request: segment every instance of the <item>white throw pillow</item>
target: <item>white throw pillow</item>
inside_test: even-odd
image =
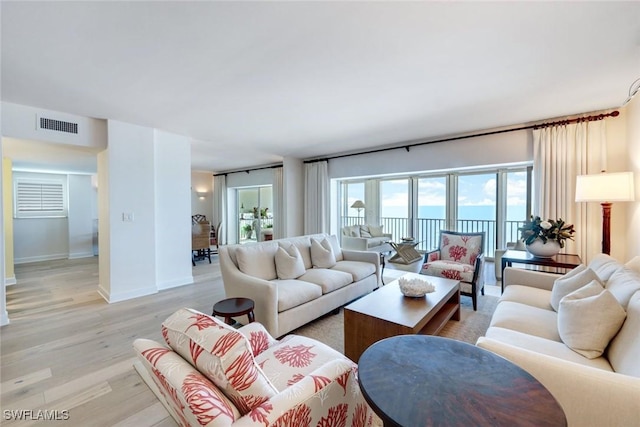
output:
[[[372,237],[383,237],[383,225],[377,226],[370,225],[369,227],[369,231]]]
[[[318,268],[331,268],[336,265],[336,260],[335,255],[333,251],[331,243],[325,238],[321,241],[311,238],[311,258],[313,267]]]
[[[302,257],[297,247],[292,244],[286,245],[281,244],[275,255],[275,260],[276,270],[278,278],[282,280],[289,279],[295,279],[303,275],[306,271]]]
[[[594,280],[600,282],[598,277],[594,271],[584,265],[580,265],[561,277],[555,280],[552,290],[550,303],[552,308],[556,311],[558,311],[559,303],[562,298],[570,293],[579,289],[588,284]]]
[[[625,320],[626,313],[612,294],[603,288],[599,282],[594,280],[587,285],[565,296],[560,302],[558,313],[558,331],[561,339],[571,349],[589,359],[593,359],[601,356],[612,338],[617,334]]]

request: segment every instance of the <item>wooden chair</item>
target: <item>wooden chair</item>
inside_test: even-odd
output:
[[[461,295],[472,297],[474,311],[477,311],[477,292],[480,291],[484,296],[483,270],[484,260],[483,253],[485,232],[457,232],[441,230],[440,235],[440,246],[435,250],[425,253],[424,263],[420,273],[428,275],[460,280]]]
[[[219,249],[220,239],[220,234],[222,226],[222,222],[220,221],[216,227],[211,230],[210,245],[211,247],[215,247],[212,252],[212,253],[217,254]]]
[[[211,254],[210,243],[211,227],[209,222],[195,222],[192,226],[192,265],[195,266],[196,260],[201,260],[208,257],[209,263],[211,263]]]

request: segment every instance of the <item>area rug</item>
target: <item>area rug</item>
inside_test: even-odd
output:
[[[449,320],[438,335],[472,344],[476,343],[477,339],[485,333],[489,325],[491,317],[498,303],[498,297],[480,294],[478,298],[478,310],[473,312],[471,297],[461,297],[461,321]],[[324,343],[344,354],[344,310],[341,308],[338,314],[328,314],[291,332],[291,333],[315,339]]]

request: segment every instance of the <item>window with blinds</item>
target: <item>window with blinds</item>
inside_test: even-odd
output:
[[[63,181],[38,181],[20,179],[15,182],[15,218],[36,217],[63,217],[67,215],[66,202],[66,189]]]

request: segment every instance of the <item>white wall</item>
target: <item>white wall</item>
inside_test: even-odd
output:
[[[484,166],[491,166],[511,163],[528,162],[532,160],[531,131],[515,131],[507,133],[425,145],[411,148],[409,152],[402,148],[394,150],[333,159],[329,160],[328,167],[328,173],[330,179],[404,173],[457,169]]]
[[[98,174],[106,176],[106,185],[99,183],[101,204],[107,203],[100,208],[99,230],[100,230],[99,250],[101,257],[108,254],[108,262],[100,262],[100,280],[99,291],[108,302],[115,302],[157,292],[156,281],[155,209],[154,140],[154,131],[150,128],[109,120],[108,125],[108,146],[105,159],[98,161]],[[123,220],[123,215],[129,215],[132,220]]]
[[[209,221],[213,222],[213,202],[214,198],[213,193],[213,172],[192,171],[191,174],[191,215],[202,214],[206,216]],[[197,193],[202,192],[206,193],[204,199],[200,199]]]
[[[302,235],[304,232],[304,166],[303,160],[289,157],[283,159],[283,183],[284,207],[284,220],[285,228],[283,237],[290,237]]]
[[[67,217],[57,217],[55,218],[14,218],[13,224],[14,228],[14,260],[15,264],[57,259],[64,259],[69,257],[69,230]],[[13,171],[14,182],[20,178],[47,179],[62,180],[67,183],[67,175],[61,174],[37,173]],[[68,197],[69,202],[78,196],[70,192],[67,184]]]
[[[190,140],[185,137],[155,130],[155,213],[156,283],[158,290],[193,283],[191,263],[191,210],[190,201],[191,173]]]
[[[6,288],[4,283],[5,273],[5,247],[4,230],[3,232],[3,238],[0,238],[0,277],[3,282],[0,286],[0,326],[8,324],[9,320],[8,313],[6,309]],[[0,197],[0,227],[4,227],[4,206],[3,197]],[[5,162],[0,161],[0,178],[3,176],[3,163]],[[2,159],[2,139],[0,136],[0,160]]]
[[[2,136],[66,144],[97,149],[105,148],[107,143],[106,121],[48,110],[10,103],[2,102]],[[69,122],[78,123],[78,134],[36,129],[38,115],[45,117]]]
[[[94,188],[92,186],[92,179],[90,175],[68,175],[68,181],[69,201],[68,224],[68,257],[72,259],[93,256],[93,221],[96,201]]]
[[[634,99],[625,107],[625,112],[627,116],[627,137],[628,161],[627,170],[634,171],[635,181],[635,202],[626,203],[627,221],[625,225],[626,253],[626,257],[625,261],[634,257],[640,255],[640,214],[640,93],[634,97]]]

